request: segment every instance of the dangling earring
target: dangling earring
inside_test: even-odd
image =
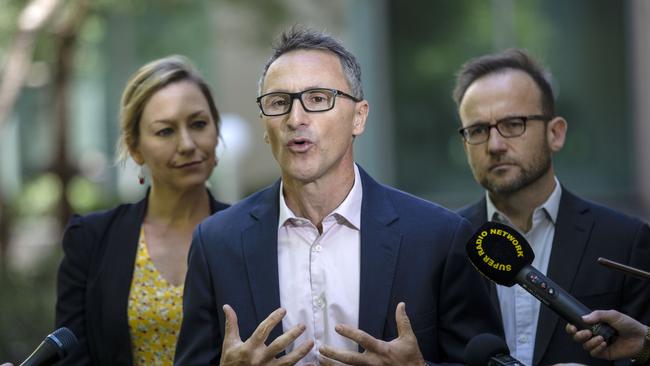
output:
[[[140,168],[138,175],[138,180],[140,185],[144,185],[145,183],[144,165],[141,165]]]

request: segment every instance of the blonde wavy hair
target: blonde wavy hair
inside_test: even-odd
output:
[[[197,85],[207,100],[214,123],[217,130],[217,139],[220,139],[220,116],[212,95],[211,89],[186,56],[174,55],[152,61],[143,66],[129,79],[122,96],[120,106],[120,134],[116,148],[116,164],[124,165],[131,152],[137,148],[140,136],[139,127],[143,111],[148,101],[156,92],[170,84],[181,81],[190,81]]]

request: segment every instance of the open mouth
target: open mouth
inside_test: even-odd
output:
[[[298,152],[303,152],[308,150],[313,144],[309,139],[305,138],[294,138],[296,139],[291,139],[287,145],[290,150]]]

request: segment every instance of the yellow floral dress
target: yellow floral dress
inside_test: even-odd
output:
[[[144,229],[141,228],[132,282],[128,302],[128,320],[134,365],[172,365],[175,351],[175,347],[182,320],[182,303],[183,285],[174,286],[167,282],[158,271],[149,255],[145,239]]]

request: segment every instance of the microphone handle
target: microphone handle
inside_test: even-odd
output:
[[[590,329],[594,336],[601,335],[608,344],[614,341],[617,333],[612,327],[605,323],[600,323],[589,325],[582,320],[582,316],[591,312],[591,310],[535,268],[527,264],[516,276],[515,281],[540,301],[567,321],[582,329]]]
[[[498,356],[491,357],[489,361],[487,366],[525,366],[525,365],[516,359],[509,355],[496,355]]]

